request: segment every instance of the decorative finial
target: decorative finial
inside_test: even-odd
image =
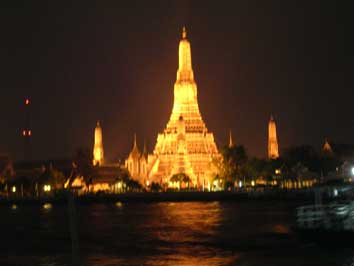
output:
[[[134,147],[136,147],[137,146],[136,133],[134,133]]]
[[[182,32],[182,39],[186,39],[187,35],[187,32],[185,27],[184,25]]]
[[[233,143],[232,134],[231,130],[229,130],[229,146],[230,148],[233,147]]]

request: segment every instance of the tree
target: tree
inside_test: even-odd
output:
[[[234,183],[235,180],[243,178],[245,173],[246,168],[245,167],[248,160],[248,157],[245,148],[241,145],[238,145],[234,146],[226,146],[221,150],[222,158],[222,166],[220,174],[225,180],[225,182]]]
[[[151,185],[150,189],[151,189],[152,192],[158,192],[162,190],[162,188],[160,184],[156,182],[152,182]]]
[[[180,184],[184,183],[187,184],[188,189],[189,189],[191,180],[189,176],[184,173],[177,173],[179,174],[174,174],[170,179],[171,182],[176,182]]]
[[[88,148],[78,148],[74,155],[73,161],[73,165],[75,172],[75,176],[79,175],[84,177],[85,182],[89,185],[90,184],[92,180],[92,176],[94,175],[95,169],[92,164],[92,154]]]

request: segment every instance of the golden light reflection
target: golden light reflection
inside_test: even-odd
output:
[[[119,201],[115,203],[115,206],[118,208],[122,208],[123,207],[123,203]]]
[[[42,208],[45,210],[51,210],[53,206],[52,205],[51,203],[46,203],[42,205]]]

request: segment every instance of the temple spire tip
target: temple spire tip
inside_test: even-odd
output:
[[[187,27],[183,26],[182,33],[182,39],[186,39],[187,37],[187,33],[186,28]]]

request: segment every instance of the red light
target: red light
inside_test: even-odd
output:
[[[30,100],[28,99],[26,99],[25,102],[26,105],[29,105],[30,104]]]
[[[32,134],[31,130],[28,130],[28,136],[31,136]]]
[[[26,130],[23,130],[22,133],[23,136],[26,136]]]

